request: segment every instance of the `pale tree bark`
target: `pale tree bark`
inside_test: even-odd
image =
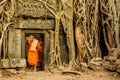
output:
[[[99,15],[98,17],[99,14],[98,13],[99,9],[98,11],[99,7],[98,9],[99,5],[99,0],[75,0],[74,5],[75,11],[74,9],[75,19],[75,26],[76,30],[75,28],[76,41],[78,49],[79,52],[78,52],[81,58],[80,61],[82,58],[83,60],[86,55],[88,58],[88,62],[89,62],[91,58],[95,57],[100,56],[101,50],[100,52],[99,37],[99,32],[98,19]],[[84,38],[79,38],[81,36]],[[79,44],[82,42],[82,45]],[[78,27],[80,28],[77,28]],[[82,56],[84,57],[81,57]]]
[[[101,5],[101,10],[100,8],[101,12],[102,24],[104,36],[105,42],[110,56],[112,50],[114,49],[112,48],[116,48],[119,47],[119,38],[120,40],[119,36],[119,32],[120,34],[119,29],[119,23],[118,14],[116,10],[117,10],[116,7],[116,3],[115,5],[116,0],[100,0],[101,4],[100,7]]]
[[[62,65],[61,59],[60,54],[61,56],[60,50],[60,46],[59,35],[60,23],[62,23],[64,30],[65,34],[66,32],[67,43],[69,51],[69,55],[70,55],[69,59],[70,61],[74,61],[75,59],[75,51],[74,42],[74,38],[73,23],[73,0],[70,1],[66,0],[57,0],[57,10],[51,5],[48,3],[44,1],[40,0],[37,0],[41,2],[45,5],[45,6],[47,10],[53,14],[55,18],[55,40],[54,53],[54,57],[57,64],[57,66]]]
[[[80,62],[84,60],[83,59],[85,56],[87,51],[86,50],[85,51],[84,40],[86,37],[84,39],[84,36],[87,36],[86,25],[86,9],[85,4],[86,4],[85,0],[78,1],[80,0],[75,0],[74,3],[74,7],[75,21],[75,37],[77,45],[77,49],[78,47],[77,52],[79,57],[78,57],[80,61]],[[84,34],[83,32],[84,29]]]

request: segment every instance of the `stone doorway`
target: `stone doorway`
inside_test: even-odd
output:
[[[27,57],[28,45],[25,39],[26,37],[32,34],[35,38],[42,42],[43,51],[42,52],[42,66],[38,67],[39,70],[46,70],[48,64],[48,60],[49,46],[49,38],[48,40],[49,36],[50,35],[46,32],[48,31],[39,30],[22,30],[22,54],[21,54],[23,59],[24,57],[27,61]],[[28,66],[27,65],[27,67],[28,67]]]
[[[36,39],[43,44],[41,45],[44,51],[44,34],[40,33],[26,33],[25,36],[25,38],[31,35],[33,35],[35,39]],[[41,56],[42,59],[42,63],[38,62],[38,63],[41,65],[36,68],[39,70],[44,70],[43,57],[44,57],[43,50],[42,53],[39,53],[39,60]],[[28,59],[28,44],[25,40],[25,58]],[[28,61],[27,63],[27,67],[31,67],[28,65]],[[41,54],[42,54],[43,55],[41,55]]]

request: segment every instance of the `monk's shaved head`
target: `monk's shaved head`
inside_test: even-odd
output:
[[[34,38],[34,36],[32,35],[28,36]]]
[[[34,36],[32,35],[29,36],[31,42],[32,41],[34,40]]]

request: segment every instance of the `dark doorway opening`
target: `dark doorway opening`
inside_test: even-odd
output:
[[[36,39],[40,42],[42,42],[42,47],[44,50],[44,34],[42,33],[25,33],[25,38],[31,35],[33,35],[35,39]],[[41,65],[37,67],[37,70],[41,70],[39,71],[44,70],[44,57],[43,59],[44,55],[43,49],[41,54],[43,54],[41,55],[40,54],[39,52],[39,56],[40,58],[40,55],[42,59],[42,63],[38,63]],[[25,55],[26,61],[28,58],[28,44],[26,40],[25,45]],[[27,67],[27,68],[31,68],[31,65],[30,67],[27,61]]]

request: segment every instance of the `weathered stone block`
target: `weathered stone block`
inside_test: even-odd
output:
[[[89,69],[90,68],[96,71],[101,69],[101,65],[97,65],[93,63],[89,63],[88,67],[89,65]]]
[[[117,60],[117,56],[108,56],[104,57],[105,62],[106,61],[110,61],[115,62]]]
[[[11,68],[14,67],[12,68],[17,67],[26,67],[26,60],[24,59],[10,59],[10,66]]]
[[[37,20],[32,19],[28,20],[22,19],[18,19],[16,23],[17,27],[16,25],[16,28],[25,29],[29,29],[27,28],[32,29],[53,29],[55,28],[54,24],[55,26],[54,22],[54,19],[49,20],[45,20],[35,19]]]
[[[95,57],[97,58],[93,58],[91,61],[97,62],[101,62],[102,60],[102,58],[100,57]]]
[[[23,1],[24,5],[20,3],[18,3],[17,8],[18,11],[17,12],[18,15],[22,15],[36,17],[42,17],[47,16],[53,18],[55,17],[50,13],[49,9],[48,11],[44,5],[45,4],[39,1],[31,0],[25,0]],[[57,4],[56,6],[57,1],[55,0],[48,0],[47,3],[51,5],[56,9],[57,9]],[[46,15],[46,13],[47,13],[47,14]]]
[[[4,59],[0,60],[0,68],[9,68],[9,60],[7,59]]]
[[[100,70],[101,68],[102,63],[102,59],[98,57],[99,58],[93,58],[88,65],[88,67],[94,70]]]
[[[120,65],[120,59],[117,59],[116,61],[116,65]]]
[[[14,38],[15,42],[14,44],[15,48],[15,49],[13,53],[14,53],[14,58],[18,58],[16,59],[21,58],[21,50],[22,46],[21,48],[22,43],[21,45],[22,34],[21,36],[22,32],[20,29],[15,29],[15,40]],[[17,52],[17,53],[16,54],[16,52]]]
[[[10,61],[10,67],[12,68],[17,67],[17,66],[19,63],[17,59],[12,59],[8,60]]]
[[[26,67],[26,59],[4,59],[0,61],[1,62],[0,66],[1,65],[0,67],[3,68],[11,68],[22,67]]]
[[[115,63],[110,62],[106,61],[104,61],[102,65],[106,70],[115,71],[116,71],[117,68],[116,67]]]
[[[109,60],[112,61],[116,61],[117,59],[117,55],[116,57],[110,56],[109,55]]]
[[[18,68],[19,67],[26,67],[26,65],[27,67],[26,62],[27,64],[26,59],[23,59],[19,60]]]
[[[117,72],[119,72],[120,74],[120,59],[118,59],[116,60],[116,64]]]

